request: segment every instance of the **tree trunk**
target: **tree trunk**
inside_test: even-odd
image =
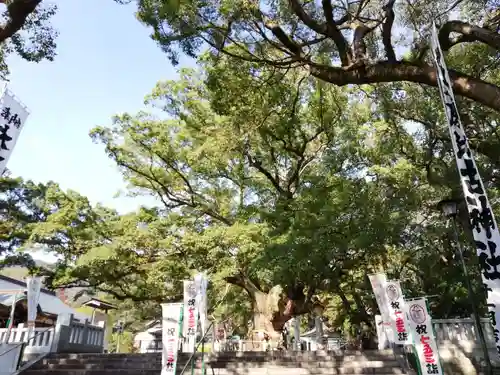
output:
[[[267,333],[273,341],[281,338],[281,334],[284,328],[285,323],[292,318],[292,311],[286,306],[292,304],[281,294],[282,288],[279,286],[275,286],[268,293],[260,292],[255,293],[252,298],[253,314],[253,323],[255,331],[263,331]]]
[[[294,316],[303,314],[311,310],[310,298],[305,297],[303,293],[297,293],[295,296],[285,292],[281,285],[276,285],[267,292],[262,291],[257,284],[241,273],[239,275],[225,279],[232,284],[240,286],[245,289],[251,298],[253,311],[253,327],[254,333],[259,332],[266,332],[269,336],[271,340],[276,341],[280,340],[285,324],[288,321]],[[304,290],[301,288],[294,288],[295,293],[299,289]]]
[[[254,331],[260,332],[264,331],[270,335],[271,339],[275,340],[280,334],[282,327],[277,327],[277,330],[273,321],[273,316],[271,312],[271,306],[269,306],[268,300],[269,294],[261,292],[255,294],[254,299],[252,302],[253,310],[253,327]]]

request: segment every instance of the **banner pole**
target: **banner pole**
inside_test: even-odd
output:
[[[8,343],[11,333],[14,322],[15,310],[15,308],[19,294],[15,292],[13,301],[11,305],[10,313],[9,318],[6,335],[5,335],[3,343]]]
[[[181,306],[180,308],[179,327],[178,331],[179,341],[183,347],[182,339],[183,335],[182,334],[183,327],[184,311],[184,306]],[[176,374],[177,361],[176,359],[174,368],[173,370],[173,374]],[[177,352],[177,357],[178,355],[179,349],[178,347],[176,348]]]

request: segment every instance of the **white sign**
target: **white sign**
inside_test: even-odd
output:
[[[391,326],[393,334],[393,342],[400,345],[410,344],[411,342],[408,326],[405,315],[404,305],[405,305],[404,299],[399,281],[387,281],[385,284],[385,296],[388,310],[389,310]]]
[[[205,274],[199,273],[194,277],[197,293],[197,306],[199,313],[201,329],[203,334],[205,334],[207,313],[207,294],[208,280]]]
[[[167,304],[162,304],[162,361],[162,366],[161,375],[175,375],[177,362],[178,352],[182,309],[183,307],[182,303],[169,303]]]
[[[485,188],[479,173],[469,145],[468,140],[460,119],[453,92],[451,83],[440,46],[435,25],[432,27],[432,48],[437,75],[437,79],[443,104],[448,122],[453,149],[468,211],[471,226],[482,273],[482,279],[487,295],[487,304],[489,315],[493,328],[497,351],[500,355],[499,333],[500,329],[500,234],[491,206],[487,197]]]
[[[425,297],[418,299],[406,302],[406,307],[409,320],[410,329],[419,360],[422,375],[423,374],[443,374],[438,349],[433,330],[432,321],[431,317],[428,313]]]
[[[11,92],[6,89],[0,99],[0,175],[4,171],[8,161],[16,144],[19,137],[20,133],[29,114],[25,106],[20,103]]]
[[[394,335],[392,329],[390,315],[387,305],[386,299],[385,292],[384,288],[387,281],[385,273],[379,273],[377,274],[373,274],[368,276],[375,296],[376,301],[378,305],[380,313],[381,313],[383,330],[385,331],[388,338],[392,343]]]
[[[193,353],[196,342],[196,338],[198,319],[197,294],[196,283],[192,280],[184,280],[184,312],[183,335],[185,339],[186,343],[186,351]]]
[[[42,282],[42,277],[27,277],[26,282],[27,288],[27,292],[28,326],[30,327],[34,327],[37,315],[37,307],[38,307],[41,288]]]

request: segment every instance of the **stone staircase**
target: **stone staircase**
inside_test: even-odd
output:
[[[206,375],[338,375],[373,374],[381,375],[400,374],[404,373],[391,351],[358,351],[342,352],[337,352],[231,352],[212,354],[205,354]],[[114,374],[133,375],[159,375],[161,371],[161,353],[152,353],[148,354],[52,354],[39,361],[20,375],[43,375],[47,374],[64,375],[110,375]],[[180,354],[176,373],[179,375],[189,358],[187,354]],[[201,354],[197,354],[194,373],[198,375],[202,375],[201,364]],[[186,375],[191,375],[191,365],[185,371]]]

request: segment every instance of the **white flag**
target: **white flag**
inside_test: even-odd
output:
[[[196,297],[197,293],[196,286],[194,280],[184,280],[184,313],[183,334],[185,339],[187,352],[193,352],[196,344],[196,339],[198,319],[198,310],[196,301]]]
[[[460,119],[453,92],[452,85],[440,46],[435,25],[433,25],[431,42],[438,83],[443,104],[448,122],[451,141],[467,207],[479,262],[482,272],[482,279],[487,295],[487,304],[489,315],[493,328],[497,351],[500,354],[500,235],[493,211],[489,202],[484,185],[480,176],[465,132]]]
[[[0,175],[4,171],[8,161],[16,144],[19,137],[20,133],[29,114],[25,106],[20,103],[11,92],[6,89],[0,99]]]
[[[405,311],[405,303],[401,287],[399,281],[387,281],[385,285],[385,292],[387,307],[389,311],[394,343],[402,345],[411,343],[411,337],[409,333],[408,324]]]
[[[382,327],[388,338],[390,342],[394,342],[394,336],[391,323],[390,314],[387,305],[385,293],[385,285],[387,281],[385,273],[379,273],[377,274],[373,274],[368,276],[377,302],[382,319]]]
[[[162,304],[162,366],[161,375],[175,375],[177,362],[180,331],[180,324],[181,314],[183,306],[182,303],[169,303],[167,304]]]
[[[37,307],[38,307],[41,288],[42,282],[42,277],[31,277],[31,276],[26,279],[27,290],[27,294],[28,324],[29,327],[34,327],[37,315]]]
[[[409,324],[411,333],[414,340],[414,344],[416,349],[422,373],[439,375],[443,373],[437,345],[434,334],[431,317],[427,309],[425,297],[418,299],[406,302],[407,313],[409,318]]]
[[[195,281],[197,293],[197,306],[199,313],[201,330],[203,335],[205,334],[207,314],[207,294],[208,280],[205,274],[200,273],[195,276]]]

